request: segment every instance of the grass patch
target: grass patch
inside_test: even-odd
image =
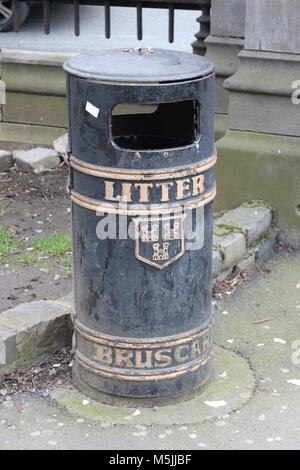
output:
[[[67,268],[71,268],[72,264],[72,259],[71,255],[66,254],[71,251],[71,241],[70,237],[62,234],[56,234],[50,237],[42,237],[33,242],[32,246],[33,250],[28,253],[22,253],[16,258],[21,262],[25,264],[33,264],[39,261],[44,257],[54,257]]]
[[[64,272],[63,270],[62,276],[64,279],[68,279],[68,278],[72,277],[73,273],[73,269],[71,268],[65,268]]]
[[[73,258],[71,254],[66,254],[66,255],[60,258],[59,261],[61,265],[63,265],[64,270],[63,272],[63,276],[64,278],[68,278],[72,276],[73,272]]]
[[[36,254],[22,254],[17,257],[18,261],[20,261],[24,264],[33,264],[37,261],[38,257],[38,255]]]
[[[0,259],[6,256],[11,254],[16,253],[20,250],[21,246],[21,242],[15,235],[15,231],[11,228],[7,227],[3,225],[0,225]]]
[[[35,241],[32,246],[39,254],[39,256],[58,256],[62,255],[71,250],[71,239],[69,236],[61,234],[56,234],[51,237],[40,238]]]
[[[68,254],[66,256],[61,259],[61,260],[65,267],[70,268],[72,268],[73,262],[73,260],[72,255]]]

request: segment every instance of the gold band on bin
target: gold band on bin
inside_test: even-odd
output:
[[[146,181],[157,180],[164,180],[180,178],[196,175],[208,170],[214,166],[217,160],[217,155],[215,154],[210,157],[194,165],[177,167],[148,170],[136,170],[119,168],[105,167],[87,163],[74,156],[71,156],[70,161],[71,166],[78,171],[86,174],[102,178],[104,178],[129,181],[128,180]]]
[[[107,335],[96,331],[87,327],[81,323],[76,316],[74,322],[74,327],[78,334],[90,341],[96,343],[100,343],[106,346],[130,349],[148,349],[162,347],[167,347],[176,346],[199,338],[209,332],[212,326],[212,319],[208,324],[196,329],[190,330],[184,333],[165,337],[145,338],[130,338]]]
[[[182,201],[181,203],[165,204],[152,204],[150,207],[146,205],[142,208],[140,203],[127,205],[121,202],[116,204],[99,201],[81,195],[73,190],[71,192],[71,200],[76,204],[84,208],[97,212],[131,216],[161,214],[180,213],[184,210],[191,210],[209,203],[216,197],[216,186],[215,184],[212,190],[201,197]]]
[[[182,366],[178,366],[167,368],[163,371],[148,371],[144,370],[140,372],[127,369],[124,375],[124,369],[106,367],[92,361],[84,356],[77,350],[75,354],[75,359],[78,363],[81,366],[93,374],[103,376],[103,377],[117,379],[131,381],[156,381],[173,379],[188,373],[194,372],[212,359],[213,354],[211,352],[206,358],[199,358]]]
[[[83,325],[76,317],[74,323],[76,332],[78,336],[77,341],[81,339],[90,343],[95,344],[95,352],[100,345],[106,359],[104,362],[99,362],[96,351],[94,358],[86,357],[85,354],[77,349],[75,357],[77,363],[91,373],[105,377],[130,381],[168,380],[197,370],[211,359],[212,355],[212,346],[209,332],[212,325],[212,321],[207,322],[200,328],[194,329],[183,333],[165,337],[149,338],[134,338],[113,336],[101,333]],[[172,354],[176,357],[175,349],[181,350],[191,347],[197,341],[202,339],[206,345],[200,356],[194,357],[190,356],[188,361],[181,361],[174,365],[169,364],[164,368],[157,369],[154,362],[152,366],[146,366],[138,368],[132,364],[125,368],[116,363],[113,366],[112,354],[112,350],[126,352],[126,355],[141,354],[142,351],[148,351],[167,352],[171,353],[171,347],[175,348]],[[81,343],[80,349],[90,348],[85,342]],[[112,363],[107,363],[108,354]]]

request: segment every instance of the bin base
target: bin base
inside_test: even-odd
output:
[[[105,422],[116,425],[128,425],[132,423],[147,426],[198,425],[210,419],[217,419],[221,415],[226,415],[242,408],[249,400],[255,391],[256,385],[256,380],[247,360],[240,355],[215,344],[213,363],[214,367],[213,376],[209,382],[198,390],[175,397],[154,398],[150,399],[116,397],[96,391],[82,382],[78,384],[81,391],[71,386],[57,388],[49,392],[52,399],[71,413],[86,419],[91,419],[95,422]],[[222,408],[207,405],[208,403],[217,400],[222,401]],[[138,408],[141,413],[135,413]],[[84,399],[89,395],[88,401]],[[226,370],[227,375],[223,376]]]
[[[162,383],[152,382],[148,383],[142,382],[121,382],[116,380],[100,378],[95,379],[94,375],[86,370],[75,361],[73,368],[73,380],[74,384],[78,390],[91,398],[101,402],[115,406],[119,406],[136,407],[138,398],[138,405],[144,407],[152,407],[155,405],[165,405],[190,399],[208,384],[213,374],[213,361],[210,357],[208,360],[198,371],[186,374],[180,378],[166,380]]]

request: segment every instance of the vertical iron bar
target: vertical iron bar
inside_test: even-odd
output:
[[[49,34],[50,30],[50,11],[49,0],[44,0],[43,5],[44,24],[44,30],[45,34]]]
[[[13,26],[14,32],[19,32],[20,28],[19,19],[19,0],[13,0],[12,4],[13,20]]]
[[[108,40],[110,38],[111,34],[111,27],[110,10],[110,1],[106,0],[105,3],[105,36]]]
[[[142,4],[141,2],[137,2],[136,6],[137,12],[137,38],[138,40],[142,40],[143,36],[142,17]]]
[[[79,36],[80,34],[80,7],[79,0],[74,0],[74,31],[76,36]]]
[[[170,43],[173,43],[174,41],[174,6],[173,4],[169,4],[169,38],[168,38]]]

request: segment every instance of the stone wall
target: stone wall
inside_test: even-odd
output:
[[[294,84],[300,80],[300,2],[296,0],[246,0],[246,11],[245,48],[238,54],[239,64],[236,72],[223,82],[228,94],[228,129],[224,137],[217,142],[219,160],[216,171],[218,186],[217,209],[235,207],[244,200],[261,199],[269,201],[277,212],[277,223],[288,241],[296,247],[300,247],[300,187],[299,183],[300,165],[300,131],[299,118],[300,104],[296,104],[291,98],[295,90]]]

